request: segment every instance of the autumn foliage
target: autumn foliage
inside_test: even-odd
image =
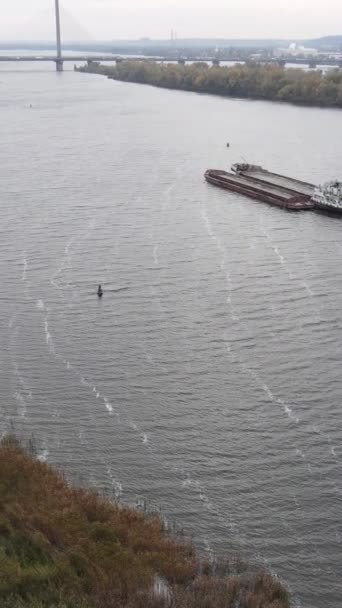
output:
[[[265,65],[261,63],[249,62],[228,67],[224,66],[210,66],[205,63],[200,63],[188,65],[168,64],[163,64],[150,61],[141,61],[127,60],[119,63],[115,66],[107,66],[94,62],[78,70],[82,72],[89,72],[102,74],[117,80],[146,84],[173,89],[192,91],[200,93],[209,93],[232,97],[271,100],[318,106],[342,107],[342,69],[333,69],[324,74],[318,70],[305,71],[298,68],[285,68],[276,64]]]

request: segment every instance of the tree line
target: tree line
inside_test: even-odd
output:
[[[333,69],[325,73],[318,70],[305,71],[297,68],[286,69],[278,65],[249,62],[228,67],[222,66],[210,66],[205,63],[197,63],[188,65],[160,63],[149,61],[142,61],[127,60],[118,63],[114,66],[108,66],[94,62],[84,67],[78,68],[78,71],[102,74],[116,80],[152,85],[166,88],[244,98],[261,99],[319,106],[342,107],[342,69]]]

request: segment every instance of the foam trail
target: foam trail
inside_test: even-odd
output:
[[[19,405],[19,415],[23,418],[25,418],[27,410],[26,402],[24,397],[19,390],[14,393],[14,396]]]
[[[22,280],[25,281],[26,281],[26,277],[27,273],[28,265],[26,257],[26,253],[24,250],[23,255],[23,269]]]
[[[315,295],[310,287],[307,282],[299,277],[295,277],[291,271],[289,265],[282,254],[279,251],[278,247],[274,245],[272,240],[270,236],[260,222],[260,227],[261,231],[267,240],[270,244],[278,258],[280,262],[284,267],[288,275],[291,280],[298,279],[309,296],[312,297]]]
[[[226,250],[220,238],[216,234],[213,229],[208,218],[207,211],[204,205],[202,205],[201,210],[201,216],[204,221],[206,228],[208,234],[215,244],[218,251],[221,255],[220,267],[223,272],[225,276],[227,286],[227,290],[228,294],[225,302],[229,305],[230,310],[231,320],[239,322],[240,318],[236,310],[233,305],[232,300],[232,288],[231,273],[227,267],[226,256]]]
[[[279,253],[279,251],[277,247],[274,247],[274,250],[279,259],[281,264],[284,265],[285,261],[283,256]]]
[[[186,488],[187,487],[191,487],[192,483],[192,479],[191,479],[189,474],[187,472],[185,480],[184,478],[182,482],[182,487]]]
[[[40,300],[37,300],[36,304],[36,308],[40,310],[45,310],[45,305],[43,300],[42,299],[38,299]]]
[[[284,268],[290,279],[294,279],[294,277],[288,265],[288,264],[283,255],[281,255],[277,246],[275,246],[270,236],[267,232],[262,224],[261,220],[259,225],[261,232],[269,243],[277,257],[280,263]]]
[[[205,550],[208,556],[208,558],[210,562],[214,562],[215,558],[215,554],[207,538],[204,538],[204,540]]]
[[[30,387],[26,382],[22,376],[21,376],[19,368],[12,355],[12,360],[15,373],[15,374],[18,379],[20,384],[24,390],[27,394],[28,399],[32,400],[32,391]]]
[[[113,413],[113,408],[109,400],[105,397],[104,396],[104,401],[106,408],[107,409],[109,413]]]
[[[45,447],[42,451],[36,458],[42,462],[46,462],[49,455],[49,451],[47,447]]]
[[[62,291],[62,286],[60,286],[60,282],[58,280],[59,275],[67,268],[71,268],[71,259],[70,248],[72,244],[76,237],[72,237],[74,238],[70,239],[64,249],[64,257],[61,262],[60,265],[51,277],[50,280],[50,284],[58,290]]]
[[[50,352],[53,353],[55,352],[53,341],[52,337],[49,330],[49,324],[48,319],[49,313],[48,313],[45,318],[44,321],[44,326],[46,343],[49,348]]]
[[[148,351],[146,348],[144,343],[142,342],[140,345],[141,348],[144,353],[146,360],[152,365],[160,369],[165,372],[168,372],[168,369],[153,358],[153,357]]]
[[[314,293],[306,282],[307,281],[303,281],[303,283],[304,287],[310,296],[314,296],[315,295]]]
[[[154,246],[153,252],[153,256],[155,265],[159,265],[158,252],[159,246],[158,244]]]
[[[165,211],[169,205],[170,203],[170,197],[172,192],[175,187],[175,183],[172,183],[164,192],[164,200],[162,206],[163,211]]]
[[[288,418],[292,420],[298,424],[300,420],[297,416],[295,416],[290,406],[285,401],[280,398],[277,398],[267,384],[262,380],[258,374],[241,360],[241,358],[237,356],[233,353],[230,345],[226,343],[226,349],[232,361],[240,364],[242,371],[249,375],[254,381],[263,391],[271,402],[281,405]]]
[[[104,403],[106,409],[110,415],[116,414],[117,419],[118,423],[121,423],[120,414],[114,411],[114,408],[110,400],[107,396],[103,395],[100,390],[83,376],[79,376],[80,383],[90,389],[91,392],[95,394],[96,399],[102,399]],[[69,363],[71,369],[73,368]]]
[[[147,434],[141,431],[136,423],[130,420],[129,425],[136,433],[140,438],[153,457],[158,460],[159,465],[160,465],[167,470],[171,470],[179,476],[181,484],[184,489],[191,487],[194,490],[205,507],[207,509],[217,517],[219,521],[235,535],[240,545],[248,545],[247,539],[241,532],[230,516],[228,518],[226,514],[222,514],[218,506],[212,502],[201,483],[192,478],[189,472],[185,471],[184,467],[176,465],[172,462],[159,458],[150,442]]]
[[[16,319],[17,315],[17,313],[14,313],[11,317],[8,323],[8,328],[12,329]]]
[[[109,479],[110,477],[111,482],[114,492],[114,497],[116,501],[119,501],[122,495],[123,491],[123,487],[121,482],[117,480],[113,474],[112,470],[110,466],[108,466],[107,468],[107,472]]]

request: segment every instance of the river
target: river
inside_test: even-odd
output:
[[[342,123],[340,110],[306,108],[257,101],[233,100],[110,81],[102,77],[66,71],[59,75],[47,64],[9,64],[0,66],[1,162],[0,202],[1,208],[0,275],[3,292],[0,302],[0,413],[1,433],[13,428],[25,438],[35,433],[40,458],[57,465],[78,483],[90,484],[125,502],[147,501],[160,507],[165,516],[192,535],[200,548],[209,553],[237,552],[278,574],[290,590],[295,605],[304,608],[337,608],[341,596],[342,526],[341,521],[342,397],[342,219],[312,212],[291,213],[220,190],[204,183],[205,168],[224,168],[243,158],[279,172],[315,182],[342,175]],[[100,282],[105,292],[101,301],[95,295]]]

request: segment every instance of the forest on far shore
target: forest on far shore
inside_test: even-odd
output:
[[[198,63],[189,65],[160,63],[149,61],[143,61],[125,60],[109,66],[93,62],[86,66],[79,68],[77,71],[102,74],[116,80],[152,85],[160,87],[221,95],[230,97],[260,99],[279,101],[316,106],[333,107],[342,107],[342,69],[333,69],[323,73],[319,70],[312,70],[306,71],[296,68],[284,68],[278,65],[249,62],[245,64],[237,64],[230,67],[222,66],[210,66],[205,63]]]

